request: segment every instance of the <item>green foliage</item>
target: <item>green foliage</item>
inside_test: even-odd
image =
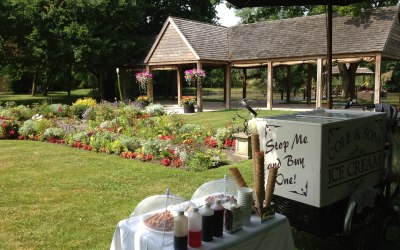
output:
[[[31,120],[26,120],[22,125],[19,130],[19,133],[25,138],[32,137],[34,136],[36,132],[35,131],[35,122]]]
[[[153,116],[160,116],[165,114],[165,112],[164,107],[160,104],[151,104],[147,106],[146,105],[145,111],[148,115]]]
[[[151,138],[153,139],[148,139],[143,141],[142,144],[142,152],[145,154],[150,154],[156,157],[160,156],[161,152],[168,146],[167,142],[158,138]]]
[[[19,124],[14,120],[7,120],[3,121],[0,128],[3,140],[4,139],[14,139],[18,138],[18,136]]]
[[[42,135],[44,131],[52,126],[52,124],[49,120],[45,119],[41,119],[34,122],[34,126],[35,134],[40,135]]]
[[[41,139],[45,141],[50,141],[50,139],[62,139],[64,137],[65,133],[66,132],[62,129],[57,127],[46,128],[42,135]]]

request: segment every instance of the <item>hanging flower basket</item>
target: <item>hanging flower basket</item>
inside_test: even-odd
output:
[[[189,69],[191,70],[187,70],[183,73],[185,73],[185,79],[187,82],[189,86],[193,83],[196,83],[197,81],[201,81],[206,75],[205,71],[200,69]]]
[[[139,89],[140,93],[145,94],[147,89],[147,86],[151,81],[153,77],[153,75],[152,74],[145,71],[141,72],[139,72],[135,74],[136,79],[139,84]]]

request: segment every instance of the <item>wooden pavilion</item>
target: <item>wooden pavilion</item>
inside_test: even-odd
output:
[[[326,62],[326,16],[322,15],[310,16],[234,26],[229,28],[196,21],[173,17],[167,19],[145,60],[146,68],[148,72],[155,70],[177,70],[178,103],[182,96],[182,67],[196,67],[200,69],[206,66],[213,66],[224,67],[225,93],[224,98],[227,110],[231,108],[231,68],[239,68],[266,67],[267,72],[267,109],[272,109],[272,99],[273,67],[280,65],[311,64],[317,64],[316,101],[316,108],[322,108],[323,90],[322,80],[323,74],[323,66]],[[349,63],[363,61],[375,61],[375,93],[380,93],[381,87],[381,60],[400,60],[400,15],[398,6],[374,9],[357,19],[347,16],[333,16],[333,61]],[[197,88],[198,111],[202,111],[202,88],[201,83]],[[148,87],[148,94],[153,97],[153,90],[151,82]],[[380,95],[374,94],[374,103],[380,103]],[[307,82],[307,89],[311,89],[311,76]]]

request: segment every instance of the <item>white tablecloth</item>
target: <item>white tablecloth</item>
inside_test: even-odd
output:
[[[214,237],[213,242],[202,242],[202,247],[195,249],[234,249],[243,250],[247,249],[252,250],[258,249],[262,250],[269,249],[290,250],[295,249],[292,235],[289,223],[287,218],[280,214],[276,214],[274,218],[267,221],[261,224],[259,217],[252,215],[250,226],[244,226],[243,229],[232,234],[224,233],[223,237],[219,238]],[[143,223],[143,215],[122,220],[117,225],[112,241],[110,250],[129,250],[133,249],[140,250],[173,249],[173,235],[160,233],[151,231],[146,228]]]

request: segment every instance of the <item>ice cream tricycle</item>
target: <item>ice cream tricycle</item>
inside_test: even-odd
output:
[[[264,153],[265,179],[268,179],[269,169],[278,169],[276,177],[273,201],[278,212],[288,217],[292,227],[327,239],[327,249],[381,249],[383,240],[399,239],[399,223],[398,212],[390,200],[392,195],[398,192],[398,187],[394,189],[389,178],[392,173],[391,168],[392,146],[390,137],[392,132],[392,120],[388,120],[388,114],[384,112],[369,112],[342,110],[316,110],[294,114],[264,118],[254,118],[250,125],[259,136],[260,148]]]

